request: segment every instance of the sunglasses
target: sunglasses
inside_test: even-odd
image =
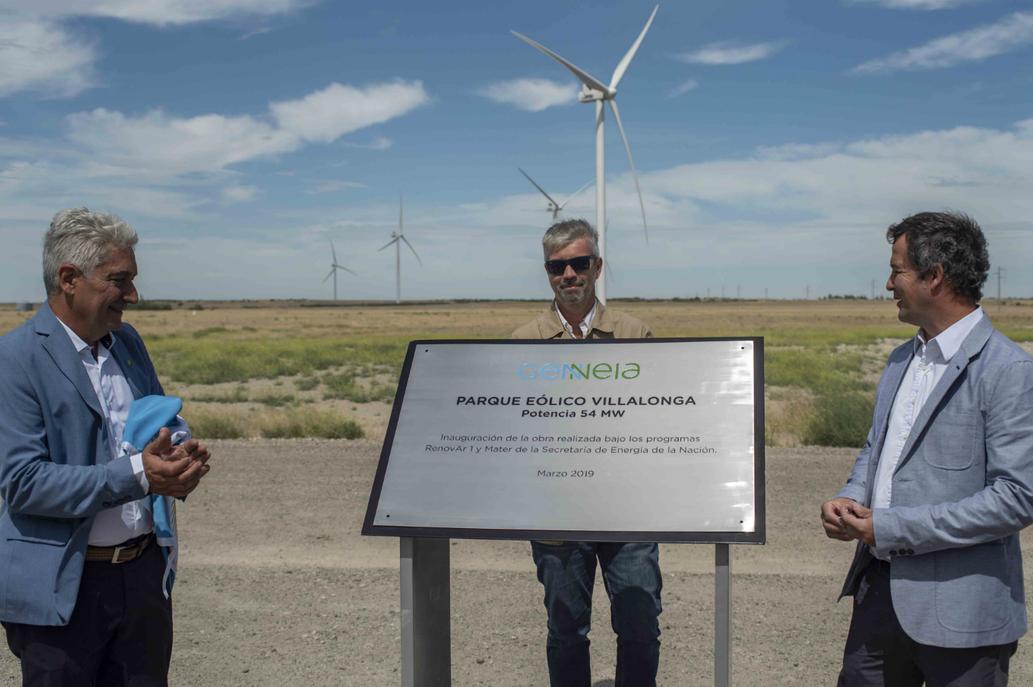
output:
[[[596,256],[588,255],[584,255],[565,260],[549,260],[545,261],[545,269],[551,275],[556,276],[560,276],[564,274],[568,265],[577,273],[580,274],[590,269]]]

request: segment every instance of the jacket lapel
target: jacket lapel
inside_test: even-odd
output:
[[[139,398],[145,395],[142,390],[145,385],[142,385],[142,380],[138,377],[142,374],[140,366],[127,350],[125,345],[121,338],[116,332],[112,332],[112,345],[110,351],[111,355],[119,365],[135,399]]]
[[[41,335],[41,344],[59,370],[74,386],[84,401],[98,416],[102,416],[101,407],[82,362],[63,327],[45,302],[34,319],[36,333]]]
[[[949,362],[947,368],[942,377],[934,388],[919,414],[902,449],[900,459],[894,471],[895,474],[908,461],[915,446],[933,416],[943,403],[948,392],[967,368],[972,358],[980,352],[988,340],[993,330],[988,317],[984,316],[965,339],[959,349]]]

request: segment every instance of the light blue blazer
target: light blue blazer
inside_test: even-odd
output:
[[[49,306],[45,304],[32,319],[0,339],[0,567],[0,620],[37,625],[67,625],[75,606],[90,529],[97,512],[145,496],[128,460],[111,461],[111,443],[97,398],[77,351]],[[113,333],[112,354],[120,366],[135,397],[163,392],[143,343],[133,327],[127,325]]]
[[[904,631],[917,642],[941,647],[962,648],[1008,643],[1019,638],[1027,628],[1019,531],[1033,522],[1033,358],[1003,335],[984,317],[966,338],[916,420],[894,472],[890,507],[873,512],[877,556],[890,558],[892,604]],[[893,400],[914,352],[913,339],[893,351],[877,388],[873,424],[848,481],[838,495],[869,506]],[[842,593],[853,595],[872,556],[867,546],[859,544]]]

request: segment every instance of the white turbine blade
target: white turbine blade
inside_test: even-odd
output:
[[[629,143],[624,131],[616,102],[616,100],[609,100],[618,129],[627,153],[640,204],[641,211],[646,242],[648,243],[648,229],[647,225],[643,199]]]
[[[609,93],[610,89],[604,84],[597,79],[564,58],[544,46],[516,31],[510,31],[513,35],[527,43],[563,65],[588,87],[599,91],[603,93]]]
[[[331,243],[332,257],[332,264],[336,264],[336,255],[334,245],[332,240],[329,242]]]
[[[336,266],[332,266],[331,270],[330,271],[327,275],[322,281],[321,283],[325,283],[334,274],[334,270]]]
[[[563,203],[558,205],[558,210],[562,210],[565,205],[584,190],[594,183],[594,179],[588,181],[566,199]]]
[[[556,205],[556,201],[522,169],[518,167],[518,169],[528,180],[532,185],[536,188],[554,205]]]
[[[345,271],[358,277],[357,273],[350,269],[342,265],[334,264],[334,267]]]
[[[422,261],[412,246],[404,236],[398,237],[408,246],[416,258],[419,264],[422,266]]]
[[[403,203],[401,194],[400,193],[399,202],[399,235],[403,234]]]
[[[616,67],[612,77],[609,89],[612,91],[615,90],[633,58],[651,25],[660,6],[656,5],[640,34],[634,43]]]
[[[396,236],[390,241],[386,244],[380,248],[379,247],[378,252],[383,250],[387,248],[395,243],[400,239]]]

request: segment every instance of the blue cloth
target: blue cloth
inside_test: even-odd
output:
[[[532,553],[545,594],[544,602],[548,613],[548,632],[546,648],[551,684],[555,687],[590,687],[591,677],[588,634],[591,626],[592,599],[597,559],[602,572],[604,584],[611,603],[611,625],[617,636],[617,659],[615,687],[654,687],[658,667],[662,581],[658,560],[658,546],[654,543],[543,542],[531,541]]]
[[[0,338],[0,554],[0,620],[37,625],[67,625],[76,602],[91,527],[96,513],[146,496],[128,460],[110,460],[114,453],[105,429],[102,409],[78,353],[49,306],[45,304],[28,322]],[[128,323],[113,333],[111,353],[121,368],[135,398],[163,392],[141,338]]]
[[[965,339],[917,417],[893,474],[890,507],[872,511],[877,555],[889,558],[892,606],[905,633],[919,644],[950,648],[966,648],[1009,644],[1026,632],[1027,625],[1019,531],[1033,522],[1033,357],[994,329],[985,316]],[[915,349],[913,340],[893,350],[878,386],[871,429],[847,484],[837,495],[869,505],[895,396]],[[867,545],[859,544],[842,593],[854,595],[873,556]]]
[[[182,408],[182,400],[173,396],[150,395],[135,399],[131,405],[123,434],[123,446],[131,452],[139,452],[156,437],[159,431],[164,427],[175,430],[185,425],[177,415]],[[167,564],[163,582],[163,587],[166,597],[170,597],[175,578],[178,553],[178,545],[175,516],[175,501],[169,497],[151,494],[151,505],[154,530],[158,544],[162,549]]]

